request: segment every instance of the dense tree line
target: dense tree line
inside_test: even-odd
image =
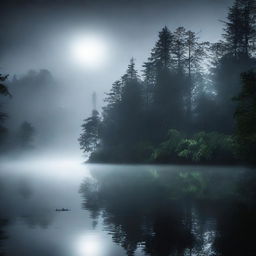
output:
[[[255,136],[255,127],[250,125],[255,121],[255,100],[250,101],[253,106],[247,121],[245,121],[243,116],[248,114],[241,110],[249,84],[254,88],[256,84],[254,72],[255,64],[255,41],[256,37],[255,0],[236,0],[228,12],[227,20],[224,24],[223,40],[216,43],[203,42],[197,33],[180,27],[171,32],[166,26],[159,32],[158,40],[153,48],[147,61],[143,64],[142,77],[139,76],[132,58],[126,72],[119,80],[113,83],[112,87],[105,100],[106,104],[101,115],[95,110],[91,117],[85,120],[83,126],[83,131],[79,140],[83,151],[91,154],[92,161],[133,162],[154,161],[163,159],[159,161],[196,161],[229,162],[234,160],[246,129],[251,129],[251,133]],[[248,74],[242,76],[243,88],[242,90],[240,74],[249,70],[253,70]],[[217,153],[220,149],[223,157],[219,157]],[[251,149],[255,151],[255,143]],[[237,100],[233,99],[238,96]]]
[[[235,117],[237,125],[235,136],[238,146],[238,150],[239,154],[242,158],[250,161],[255,164],[256,162],[255,156],[256,148],[256,72],[250,71],[242,74],[243,85],[242,89],[240,93],[234,100],[238,102],[238,106],[235,113]]]

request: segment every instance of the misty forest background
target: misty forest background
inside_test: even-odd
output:
[[[110,91],[106,94],[105,105],[100,113],[94,108],[90,117],[85,119],[82,125],[82,132],[78,140],[83,151],[91,162],[128,162],[151,163],[198,163],[223,164],[246,163],[255,164],[256,142],[256,11],[255,0],[236,0],[227,12],[227,20],[223,22],[223,31],[222,40],[218,42],[205,42],[200,39],[200,34],[179,26],[174,32],[165,27],[159,32],[159,36],[147,60],[143,65],[142,72],[138,72],[134,58],[131,59],[126,72],[120,79],[114,82]],[[5,121],[8,115],[18,115],[20,109],[9,104],[7,113],[1,111],[0,148],[2,154],[6,152],[33,149],[33,141],[37,135],[33,125],[20,117],[20,124],[9,129],[5,125]],[[3,96],[3,101],[23,101],[30,90],[30,85],[36,81],[40,84],[47,80],[49,84],[55,84],[51,75],[46,69],[39,72],[31,72],[21,79],[13,79],[9,82],[7,76],[1,75],[0,92]],[[38,97],[34,97],[35,102],[47,100],[47,105],[41,112],[47,113],[47,118],[53,120],[58,116],[63,116],[65,121],[65,112],[56,102],[55,98],[60,96],[56,87],[44,88],[39,86]],[[56,134],[64,125],[59,123],[53,130]],[[26,84],[26,88],[20,89],[19,84]],[[41,135],[41,140],[45,142],[45,137]],[[52,122],[45,122],[49,126]],[[11,100],[7,99],[13,96]]]

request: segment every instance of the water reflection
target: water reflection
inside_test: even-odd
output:
[[[31,197],[33,193],[32,189],[30,185],[27,181],[26,179],[22,179],[22,181],[21,179],[18,185],[18,191],[21,196],[25,199],[27,199],[31,198]]]
[[[6,219],[0,219],[0,256],[4,256],[4,249],[2,247],[2,240],[4,240],[8,238],[6,234],[5,229],[4,229],[8,223],[8,220]]]
[[[81,236],[76,242],[76,249],[78,253],[79,256],[95,256],[102,255],[103,253],[102,242],[100,237],[95,234],[86,234],[88,235]]]
[[[254,198],[256,175],[252,172],[240,169],[210,168],[200,168],[192,170],[188,168],[179,169],[163,167],[156,168],[148,167],[124,167],[103,169],[97,168],[91,172],[92,178],[86,178],[80,188],[80,192],[83,197],[83,208],[91,212],[91,216],[97,224],[98,219],[103,218],[104,227],[112,237],[113,241],[124,248],[128,256],[135,255],[138,250],[147,255],[158,256],[181,255],[254,255],[253,247],[255,238],[254,231],[256,227]]]
[[[148,255],[157,256],[191,256],[235,255],[244,256],[255,255],[254,250],[256,222],[256,204],[255,197],[256,171],[243,168],[230,168],[178,166],[126,166],[104,165],[67,165],[63,175],[58,175],[62,169],[54,170],[62,164],[39,167],[24,164],[24,170],[17,165],[0,174],[0,255],[18,256],[22,255],[31,256],[123,256],[127,255],[142,256]],[[62,212],[55,210],[63,208],[71,210]]]

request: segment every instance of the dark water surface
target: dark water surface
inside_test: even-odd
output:
[[[161,166],[97,165],[83,165],[76,161],[65,161],[34,161],[18,163],[1,164],[0,183],[0,255],[19,256],[106,256],[141,255],[163,256],[176,255],[256,255],[256,171],[248,168],[236,167]],[[62,208],[67,208],[71,211],[55,211]]]

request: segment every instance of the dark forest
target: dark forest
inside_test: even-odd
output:
[[[126,72],[120,79],[114,82],[110,91],[106,94],[105,105],[101,113],[94,109],[91,116],[83,121],[82,132],[79,141],[84,152],[90,154],[90,161],[95,162],[182,163],[200,163],[227,164],[244,162],[249,163],[255,163],[256,100],[255,48],[256,33],[255,29],[256,21],[254,1],[246,0],[236,0],[227,13],[227,21],[223,22],[223,29],[222,40],[214,43],[202,41],[197,33],[180,27],[171,32],[166,26],[158,33],[158,39],[142,69],[142,76],[138,75],[134,58],[131,59]]]

